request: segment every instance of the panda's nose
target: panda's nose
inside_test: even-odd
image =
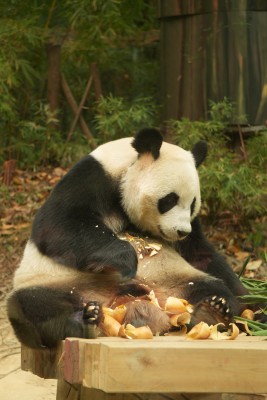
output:
[[[189,233],[190,232],[180,231],[182,230],[177,230],[177,232],[179,239],[184,239]]]

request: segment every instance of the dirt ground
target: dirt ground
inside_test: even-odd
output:
[[[0,400],[52,400],[56,399],[56,381],[42,379],[28,372],[20,371],[20,346],[7,319],[6,310],[6,299],[12,287],[12,279],[13,273],[19,262],[27,239],[29,235],[31,222],[34,214],[48,194],[52,187],[66,171],[59,168],[49,171],[29,174],[18,170],[14,182],[6,191],[3,202],[0,202],[0,215],[1,219],[0,232],[0,274],[1,278],[0,283]],[[251,255],[251,261],[246,273],[249,277],[267,278],[267,264],[262,255],[267,253],[267,247],[259,247],[255,250],[254,246],[247,239],[249,233],[240,228],[239,221],[233,216],[226,214],[216,228],[210,228],[206,231],[210,239],[216,246],[229,260],[235,271],[239,271],[247,257]],[[184,395],[183,400],[253,400],[267,399],[267,395],[250,396],[242,395]],[[266,224],[266,220],[258,222],[261,226]]]
[[[53,183],[41,178],[44,176],[58,180],[64,171],[50,177],[49,172],[39,175],[33,173],[29,174],[22,171],[17,171],[13,183],[8,187],[1,186],[1,193],[0,212],[1,223],[0,224],[0,336],[0,400],[40,400],[44,399],[49,400],[56,400],[56,380],[44,380],[28,372],[21,371],[20,364],[20,345],[16,338],[8,321],[6,313],[6,298],[12,287],[12,277],[15,269],[18,265],[26,242],[29,235],[32,216],[40,206],[40,204],[47,195]]]

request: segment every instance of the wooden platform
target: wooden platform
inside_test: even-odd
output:
[[[158,393],[173,393],[166,398],[178,399],[179,393],[267,393],[267,337],[245,337],[234,340],[217,341],[209,340],[190,340],[174,337],[157,337],[151,340],[130,340],[119,338],[102,338],[90,340],[74,339],[66,339],[56,351],[45,350],[33,350],[22,347],[22,369],[33,373],[44,378],[58,378],[57,400],[69,400],[140,399],[165,399]],[[155,396],[140,395],[141,393],[155,394]],[[139,393],[137,397],[133,397],[133,393]],[[112,395],[107,393],[117,393]]]

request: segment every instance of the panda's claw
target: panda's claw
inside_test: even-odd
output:
[[[214,295],[207,298],[204,301],[218,313],[220,313],[225,320],[228,321],[231,317],[231,311],[230,306],[225,298]]]
[[[95,301],[90,301],[84,306],[83,311],[83,318],[84,322],[91,324],[98,324],[100,320],[101,315],[100,310],[100,306],[99,302]]]

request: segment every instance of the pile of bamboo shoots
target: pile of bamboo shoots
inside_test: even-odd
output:
[[[169,317],[170,326],[178,329],[176,330],[165,333],[165,335],[172,335],[174,334],[184,336],[188,339],[207,339],[220,340],[225,339],[232,340],[240,335],[244,335],[244,333],[240,333],[237,325],[232,322],[227,329],[223,323],[221,323],[214,325],[209,325],[205,322],[201,322],[193,327],[188,333],[186,325],[190,323],[193,306],[183,299],[179,299],[174,297],[168,297],[164,307],[164,312],[166,312]],[[127,303],[113,308],[103,307],[103,320],[100,327],[106,336],[123,337],[129,339],[153,339],[153,334],[149,326],[135,327],[129,323],[124,325],[124,321],[127,310]],[[149,297],[152,303],[160,308],[157,298],[152,290]],[[136,301],[141,301],[137,299]]]

